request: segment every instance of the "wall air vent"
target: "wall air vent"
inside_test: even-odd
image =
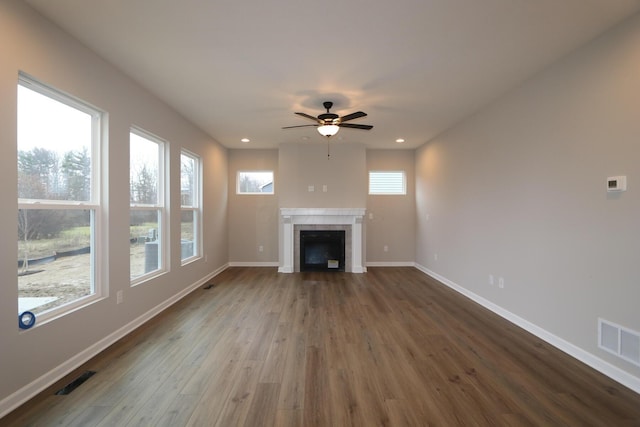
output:
[[[621,326],[603,319],[598,319],[598,346],[602,349],[640,367],[640,333]]]

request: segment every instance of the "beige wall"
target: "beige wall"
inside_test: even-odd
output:
[[[280,207],[295,208],[331,207],[336,208],[362,208],[366,206],[367,179],[366,170],[366,149],[360,144],[342,144],[338,142],[331,142],[331,156],[327,159],[327,146],[325,142],[306,142],[298,144],[282,144],[279,149],[279,195]],[[313,186],[315,191],[309,192],[309,186]],[[327,191],[323,192],[323,185],[327,185]]]
[[[415,260],[415,179],[414,171],[415,157],[415,150],[367,150],[367,171],[378,170],[405,170],[407,182],[407,195],[367,195],[366,240],[366,263],[371,264],[390,265],[399,264],[412,265]],[[386,245],[388,251],[384,250]]]
[[[366,238],[365,261],[378,265],[413,264],[415,257],[415,231],[414,150],[366,150],[360,145],[332,143],[331,157],[327,159],[327,148],[325,143],[302,143],[281,146],[279,150],[230,150],[229,159],[229,255],[231,265],[266,265],[279,263],[279,207],[364,207],[374,215],[373,219],[365,218],[364,227]],[[368,196],[368,170],[405,170],[407,174],[407,196]],[[275,174],[275,196],[235,195],[236,175],[239,170],[273,170]],[[314,186],[314,191],[310,192],[308,186]],[[328,192],[322,191],[325,184]],[[258,251],[261,245],[264,252]],[[385,244],[389,250],[384,252]]]
[[[276,150],[230,150],[229,163],[229,260],[232,265],[279,265],[280,255],[279,229],[280,225],[279,208],[284,207],[366,207],[366,152],[362,146],[333,143],[331,149],[331,157],[327,159],[327,147],[325,142],[282,145]],[[275,171],[275,196],[235,195],[236,173],[242,169],[271,170]],[[308,186],[314,186],[314,191],[310,192]],[[323,185],[327,185],[327,192],[323,191]],[[264,252],[258,251],[261,245]]]
[[[597,348],[597,322],[600,317],[640,332],[640,192],[640,16],[630,22],[537,76],[525,85],[420,149],[416,157],[417,227],[417,260],[418,264],[529,324],[576,354],[614,373],[619,369],[635,377],[640,385],[640,369]],[[628,192],[613,194],[605,192],[606,177],[625,174],[628,178]],[[497,287],[498,277],[504,277],[504,289]],[[497,284],[489,285],[489,275],[494,275]]]
[[[342,144],[338,141],[330,142],[330,157],[328,157],[327,143],[314,141],[297,144],[282,144],[279,148],[279,168],[280,208],[361,208],[366,207],[366,151],[364,147],[358,144]],[[283,249],[282,242],[279,242],[279,255],[281,260]],[[282,226],[279,220],[278,225],[280,231]],[[314,191],[308,191],[311,185]],[[323,191],[325,184],[327,191]]]
[[[113,338],[146,313],[165,303],[227,263],[227,151],[134,82],[44,19],[20,0],[3,0],[0,4],[0,120],[0,190],[3,202],[0,206],[0,235],[4,236],[0,247],[0,414],[46,381],[64,373],[62,369],[91,355],[96,348]],[[108,296],[90,305],[26,331],[18,331],[17,314],[16,239],[16,217],[17,207],[16,116],[17,86],[19,69],[56,88],[84,100],[108,113],[108,137],[103,155],[105,164],[105,179],[103,216],[106,220],[101,242],[106,251],[102,261],[104,282]],[[203,158],[204,194],[204,253],[208,256],[181,267],[179,257],[173,257],[168,273],[131,288],[129,284],[129,189],[128,174],[129,128],[136,125],[169,141],[170,185],[172,194],[180,194],[179,166],[180,148],[185,148]],[[170,246],[172,254],[180,254],[180,197],[171,197]],[[116,291],[123,291],[123,304],[117,305],[115,299]]]
[[[277,265],[278,259],[278,201],[281,191],[278,176],[278,150],[229,150],[229,184],[228,188],[229,200],[229,219],[228,223],[229,237],[229,260],[231,264],[242,264],[261,265],[261,263],[269,263]],[[269,170],[274,172],[274,195],[236,195],[237,172],[243,170]]]

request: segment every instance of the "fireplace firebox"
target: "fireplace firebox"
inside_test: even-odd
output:
[[[345,230],[300,230],[300,271],[332,271],[345,272]]]

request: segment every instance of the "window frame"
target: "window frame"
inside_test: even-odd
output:
[[[181,265],[187,264],[202,257],[203,250],[202,245],[202,238],[203,234],[202,225],[202,160],[200,156],[185,149],[182,149],[180,155],[180,165],[181,169],[180,174],[181,188],[180,207],[181,219],[183,212],[192,212],[193,216],[193,232],[195,241],[193,245],[194,253],[190,256],[182,258],[182,228],[180,237],[181,247],[180,255],[181,261]],[[193,160],[194,166],[193,176],[194,178],[192,194],[192,205],[183,205],[182,192],[182,160],[183,156]]]
[[[17,198],[18,211],[23,210],[85,210],[90,212],[90,259],[89,272],[91,293],[37,314],[37,326],[75,311],[107,296],[107,291],[103,277],[103,272],[107,269],[105,256],[106,252],[103,247],[103,231],[105,227],[102,220],[103,215],[102,186],[104,185],[102,165],[102,149],[106,139],[104,132],[107,116],[106,112],[74,96],[57,89],[21,71],[18,74],[17,91],[20,86],[91,116],[90,165],[91,169],[90,178],[90,188],[88,200],[72,200],[25,198]],[[18,135],[16,139],[16,158],[20,150]]]
[[[370,170],[368,174],[368,195],[375,196],[381,195],[402,196],[407,195],[407,180],[406,171],[402,170]],[[372,174],[401,174],[402,178],[402,188],[401,192],[372,192],[372,184],[371,186],[372,178]]]
[[[275,172],[272,170],[238,170],[236,174],[236,195],[248,196],[253,195],[267,196],[271,196],[275,195]],[[244,192],[240,191],[240,177],[242,173],[271,173],[272,192]]]
[[[151,279],[167,273],[170,269],[169,251],[168,250],[170,244],[169,221],[167,210],[169,192],[168,191],[168,180],[169,173],[168,168],[167,153],[169,149],[169,142],[162,138],[135,125],[130,127],[129,138],[129,154],[131,151],[131,134],[157,144],[158,144],[158,156],[157,199],[155,204],[134,203],[130,201],[129,206],[129,216],[130,220],[133,211],[153,211],[157,212],[158,224],[158,268],[149,272],[132,278],[131,275],[131,253],[129,257],[130,279],[130,286],[135,286]],[[131,156],[129,159],[129,175],[131,178]],[[129,183],[129,190],[131,195],[131,180]],[[129,224],[129,231],[131,228],[131,221]]]

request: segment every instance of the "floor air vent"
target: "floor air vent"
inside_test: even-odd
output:
[[[636,365],[640,366],[640,333],[621,326],[603,319],[599,319],[598,324],[599,337],[598,342],[599,347],[609,352],[614,354],[623,359]]]
[[[97,372],[93,371],[86,371],[77,378],[55,393],[55,395],[67,395],[69,394],[86,381]]]

